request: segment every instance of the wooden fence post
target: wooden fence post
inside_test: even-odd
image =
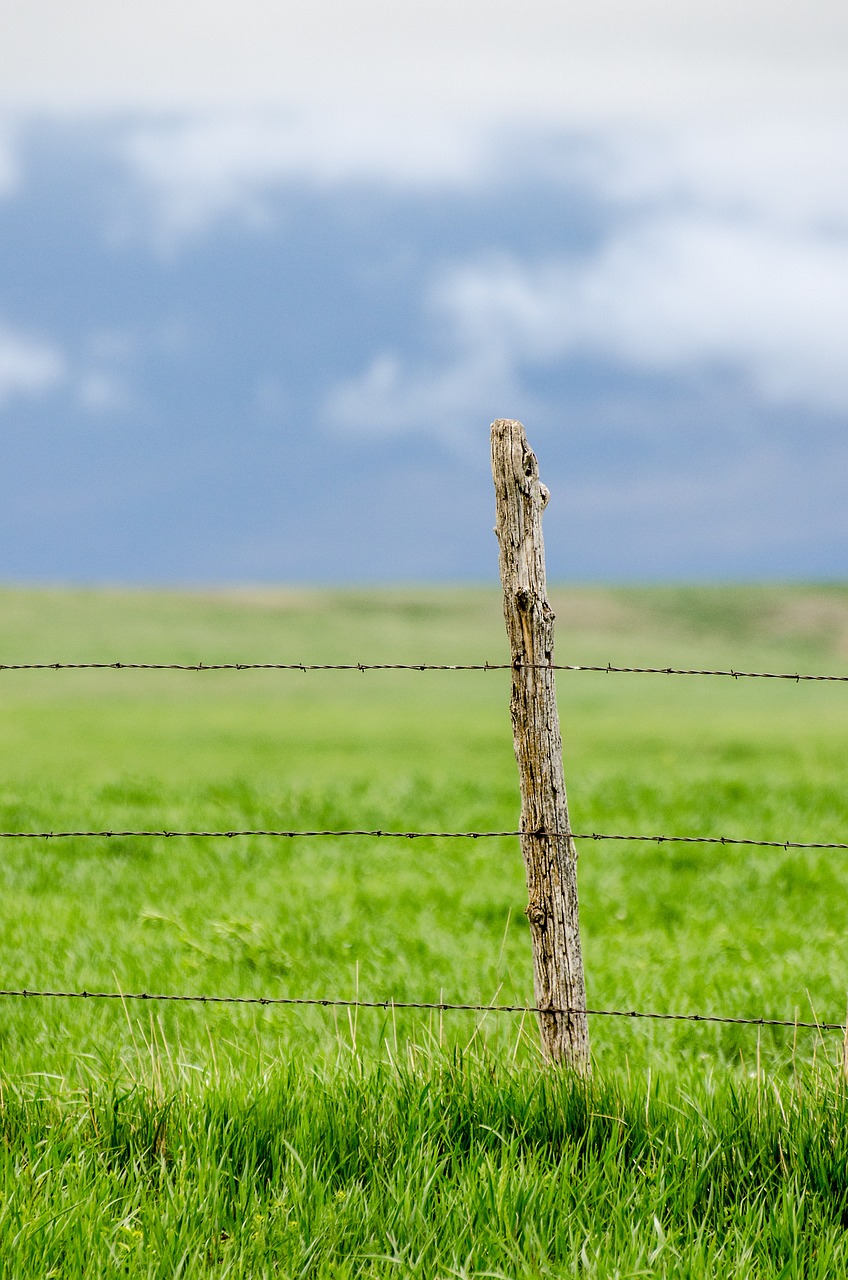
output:
[[[575,844],[570,834],[562,760],[562,747],[555,691],[553,629],[554,615],[546,596],[542,514],[549,492],[540,484],[537,461],[519,421],[496,420],[491,427],[492,467],[496,498],[496,520],[506,628],[511,648],[512,670],[511,713],[521,792],[521,845],[528,889],[527,915],[532,937],[535,1000],[540,1009],[542,1051],[548,1060],[566,1065],[586,1076],[590,1063],[585,987],[579,929]]]

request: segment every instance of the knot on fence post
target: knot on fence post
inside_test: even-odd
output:
[[[530,902],[525,909],[525,914],[532,927],[539,929],[545,929],[547,922],[547,915],[543,906],[538,903]]]

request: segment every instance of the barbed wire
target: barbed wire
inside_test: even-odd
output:
[[[241,1004],[267,1006],[290,1006],[335,1007],[393,1010],[423,1010],[445,1012],[463,1012],[541,1014],[589,1016],[754,1026],[772,1026],[823,1031],[845,1031],[845,1023],[792,1020],[762,1017],[752,1018],[724,1015],[692,1013],[666,1013],[652,1011],[566,1008],[519,1004],[495,1004],[397,1000],[390,998],[379,1000],[348,999],[339,997],[229,996],[198,994],[168,994],[143,992],[34,990],[22,989],[0,989],[0,997],[78,999],[215,1004]]]
[[[450,664],[428,663],[241,663],[153,663],[116,661],[112,662],[92,662],[0,663],[0,671],[84,670],[189,671],[195,672],[268,670],[309,672],[328,671],[357,671],[363,673],[373,671],[495,671],[532,669],[571,672],[592,672],[608,674],[641,674],[725,677],[735,679],[771,679],[795,682],[848,682],[848,674],[827,674],[751,671],[732,668],[720,669],[615,665],[611,664],[507,663],[458,663]]]
[[[274,837],[283,839],[365,837],[405,840],[430,839],[485,839],[529,836],[552,839],[564,837],[582,841],[612,841],[681,844],[705,844],[729,846],[751,846],[786,849],[848,849],[848,842],[816,842],[788,840],[768,840],[740,837],[651,834],[501,830],[495,831],[410,831],[375,829],[305,829],[177,830],[159,829],[27,831],[0,831],[0,839],[29,839],[42,840],[76,838],[199,838]]]
[[[633,1010],[543,1008],[535,1005],[458,1003],[441,1001],[360,1000],[337,997],[235,996],[137,992],[32,990],[0,988],[0,997],[148,1001],[179,1003],[336,1007],[391,1010],[459,1011],[485,1013],[572,1015],[753,1026],[770,1026],[823,1031],[846,1031],[845,1024],[693,1013],[667,1013]],[[848,842],[814,842],[717,836],[504,830],[496,831],[396,831],[380,829],[314,829],[173,830],[164,828],[131,830],[0,831],[0,839],[135,838],[201,838],[272,837],[287,839],[361,837],[405,840],[514,838],[528,835],[543,838],[569,837],[578,840],[768,847],[786,849],[848,849]],[[749,671],[745,670],[584,664],[474,663],[150,663],[113,661],[105,662],[0,663],[0,671],[83,670],[192,671],[238,671],[261,670],[312,672],[319,671],[496,671],[530,669],[611,674],[636,674],[710,676],[738,679],[773,679],[797,682],[848,682],[848,675]]]

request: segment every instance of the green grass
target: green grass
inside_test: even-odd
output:
[[[149,1276],[584,1276],[833,1277],[848,1269],[848,1098],[839,1087],[799,1088],[708,1081],[689,1097],[653,1086],[580,1085],[564,1074],[522,1071],[484,1058],[447,1059],[430,1056],[422,1063],[315,1074],[289,1062],[266,1079],[191,1087],[163,1096],[155,1091],[101,1092],[74,1102],[14,1093],[4,1099],[1,1228],[6,1244],[4,1276]]]
[[[766,1029],[592,1019],[595,1082],[590,1093],[540,1070],[533,1022],[507,1016],[241,1007],[149,1006],[4,999],[0,1008],[3,1145],[0,1250],[7,1275],[827,1275],[848,1273],[844,1236],[844,1100],[834,1072],[840,1037]],[[2,843],[0,986],[525,1003],[533,996],[521,861],[516,840],[430,842],[113,839]],[[513,828],[519,807],[508,710],[508,673],[142,673],[0,672],[0,828],[347,826],[450,830]],[[848,686],[562,673],[559,688],[571,816],[575,829],[845,841],[848,830]],[[848,856],[829,851],[597,844],[580,846],[581,922],[591,1005],[840,1021],[848,988]],[[0,593],[0,661],[503,661],[505,645],[496,591],[414,590],[205,594],[8,590]],[[848,590],[839,587],[574,590],[556,593],[559,661],[845,672],[848,652]]]

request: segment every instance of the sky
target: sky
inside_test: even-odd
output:
[[[549,577],[578,581],[845,579],[848,575],[848,16],[843,0],[591,0],[238,0],[32,0],[0,7],[0,581],[150,584],[497,581],[488,434],[493,417],[521,417],[552,496],[545,517]]]

